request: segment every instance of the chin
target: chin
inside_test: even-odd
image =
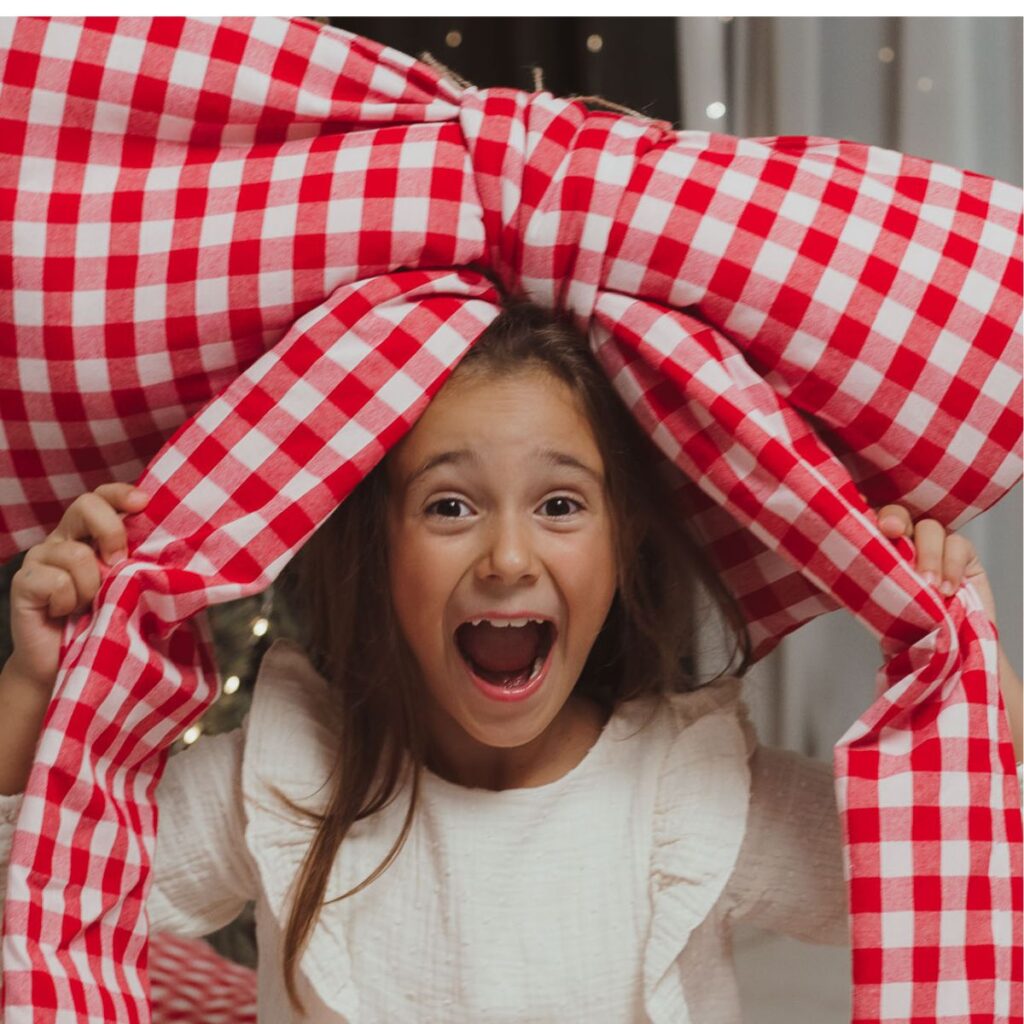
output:
[[[524,727],[519,723],[480,728],[467,728],[468,723],[460,723],[463,729],[478,742],[494,749],[514,749],[527,745],[543,733],[549,723],[542,722],[533,727]]]
[[[542,735],[558,717],[571,694],[567,694],[552,707],[549,694],[548,699],[530,707],[519,704],[493,704],[489,702],[481,707],[468,707],[464,705],[445,709],[447,717],[459,727],[463,733],[481,745],[496,749],[514,749],[530,743]]]

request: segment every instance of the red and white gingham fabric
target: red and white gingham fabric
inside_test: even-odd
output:
[[[205,941],[158,933],[150,939],[149,979],[151,990],[152,1024],[256,1024],[257,1018],[255,971],[222,958]]]
[[[264,590],[313,531],[408,428],[499,308],[494,282],[571,313],[624,400],[674,466],[696,530],[744,609],[760,656],[802,622],[843,606],[879,638],[887,660],[878,673],[879,697],[835,748],[837,788],[848,847],[856,1021],[1021,1021],[1021,823],[1013,760],[996,677],[995,635],[971,586],[946,600],[914,571],[911,545],[882,538],[871,509],[895,501],[955,529],[995,502],[1021,478],[1021,191],[988,178],[858,143],[803,137],[736,139],[598,111],[543,93],[459,88],[408,56],[302,19],[0,21],[0,426],[0,558],[41,541],[76,495],[111,479],[136,481],[153,496],[145,512],[126,519],[131,557],[106,576],[91,613],[68,622],[61,670],[15,834],[3,926],[5,1021],[148,1021],[145,905],[156,824],[154,792],[170,744],[214,699],[217,681],[204,608]],[[687,1019],[671,998],[667,966],[647,980],[644,1005],[652,1021]]]

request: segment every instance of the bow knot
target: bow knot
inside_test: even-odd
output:
[[[580,330],[587,332],[598,293],[604,285],[605,259],[613,240],[618,211],[645,154],[665,136],[666,125],[587,109],[581,101],[503,88],[481,90],[470,86],[462,92],[460,118],[480,200],[489,271],[510,294],[519,294],[545,307],[569,313]]]

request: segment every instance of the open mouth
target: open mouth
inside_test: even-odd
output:
[[[525,686],[535,679],[545,663],[556,638],[556,628],[554,622],[531,620],[521,625],[494,625],[488,621],[462,623],[455,631],[456,646],[473,673],[485,682],[508,689]]]

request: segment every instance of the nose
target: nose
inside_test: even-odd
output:
[[[477,577],[483,581],[496,581],[511,584],[537,579],[538,571],[529,526],[513,515],[509,515],[496,519],[488,533],[484,551],[477,564]]]

